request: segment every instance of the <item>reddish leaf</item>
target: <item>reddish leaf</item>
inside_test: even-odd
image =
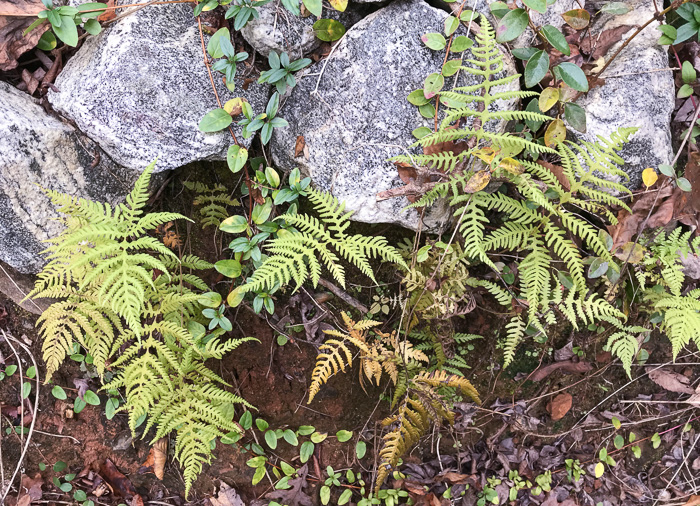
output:
[[[108,9],[97,18],[99,22],[105,22],[113,20],[116,16],[116,11],[113,9]],[[115,0],[107,0],[106,5],[109,7],[115,7]]]
[[[621,40],[623,35],[636,26],[630,25],[620,25],[620,26],[604,31],[598,34],[593,34],[590,36],[584,36],[579,46],[581,51],[589,55],[595,60],[606,55],[609,49],[615,44]]]
[[[143,504],[143,500],[137,492],[129,479],[117,469],[110,459],[106,459],[100,463],[100,474],[105,481],[111,486],[115,493],[126,499],[133,499],[131,504],[137,504],[140,499],[140,504]]]
[[[571,409],[573,402],[571,394],[564,392],[554,397],[547,405],[547,410],[550,414],[552,418],[552,421],[557,421],[563,418]]]
[[[576,362],[570,361],[564,361],[560,362],[556,362],[540,368],[536,372],[531,375],[529,379],[533,381],[540,381],[544,379],[556,370],[562,370],[563,372],[574,373],[585,373],[590,371],[594,368],[587,362],[583,361]]]
[[[303,155],[305,146],[306,146],[305,139],[302,135],[299,135],[296,140],[294,152],[294,157],[296,158],[301,156]]]

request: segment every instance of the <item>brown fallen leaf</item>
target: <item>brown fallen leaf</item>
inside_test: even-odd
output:
[[[631,25],[620,25],[620,26],[597,33],[590,36],[585,36],[579,45],[581,51],[591,56],[595,60],[604,56],[613,45],[619,42],[624,34],[636,26]]]
[[[33,478],[23,474],[21,478],[21,487],[18,496],[16,506],[29,506],[32,502],[41,500],[43,495],[42,491],[43,479],[40,473],[36,473]]]
[[[100,22],[107,22],[113,20],[116,16],[116,12],[113,8],[115,7],[115,0],[107,0],[106,5],[112,9],[107,10],[99,16],[98,16],[97,20]]]
[[[563,372],[574,373],[585,373],[594,369],[591,364],[585,361],[574,362],[570,360],[566,361],[556,362],[543,367],[542,367],[532,374],[529,379],[533,381],[540,381],[544,379],[556,370],[562,370]]]
[[[225,483],[222,483],[216,498],[210,497],[211,506],[245,506],[245,504],[238,494],[237,491]]]
[[[694,495],[692,495],[689,500],[685,503],[684,502],[683,506],[700,506],[700,496]]]
[[[566,191],[570,191],[570,181],[565,175],[561,166],[541,160],[538,160],[537,163],[550,171],[555,177],[560,184]]]
[[[551,415],[552,421],[557,421],[563,418],[571,409],[573,402],[573,397],[568,393],[564,392],[556,396],[547,404],[546,408],[550,415]]]
[[[168,442],[167,438],[164,437],[156,441],[152,449],[154,453],[154,472],[156,476],[159,480],[163,480],[164,474],[164,469],[167,459],[167,454]]]
[[[110,459],[106,459],[100,463],[100,474],[105,481],[109,484],[116,494],[128,500],[132,500],[132,505],[143,504],[143,501],[141,497],[137,492],[130,480],[122,473],[121,473]]]
[[[695,394],[695,390],[689,386],[690,379],[681,374],[661,369],[654,369],[648,366],[646,370],[650,379],[655,383],[668,391],[672,392],[690,394]]]
[[[306,146],[305,139],[302,135],[299,135],[296,140],[294,151],[294,156],[295,158],[299,157],[303,155],[305,146]]]
[[[7,71],[16,68],[18,64],[18,58],[24,53],[34,48],[45,31],[49,29],[49,24],[45,23],[37,27],[25,36],[23,32],[36,20],[37,13],[45,9],[41,0],[0,0],[0,70]]]

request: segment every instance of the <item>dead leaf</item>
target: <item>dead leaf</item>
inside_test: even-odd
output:
[[[37,19],[36,15],[45,8],[40,0],[0,0],[0,70],[7,71],[16,68],[18,64],[18,58],[24,53],[34,48],[45,31],[49,29],[49,23],[45,23],[37,27],[25,36],[23,32]]]
[[[119,471],[110,459],[106,459],[100,463],[100,474],[104,480],[108,483],[115,493],[128,500],[133,498],[132,505],[137,504],[139,500],[142,505],[143,501],[141,497],[136,491],[132,483],[124,474]]]
[[[556,165],[542,160],[538,160],[537,163],[542,166],[549,170],[555,177],[560,184],[567,192],[570,191],[570,183],[569,179],[565,175],[563,169],[560,165]]]
[[[637,264],[643,260],[645,251],[644,247],[637,243],[632,242],[628,242],[623,245],[619,250],[614,253],[615,257],[623,261],[625,261],[631,264]]]
[[[99,16],[98,16],[97,20],[100,22],[107,22],[113,20],[116,16],[116,11],[112,8],[115,7],[115,0],[107,0],[106,5],[112,9],[107,10]]]
[[[301,156],[303,155],[305,146],[306,146],[305,139],[302,135],[299,135],[296,140],[294,152],[294,157],[296,158]]]
[[[576,362],[570,361],[562,361],[560,362],[556,362],[540,368],[530,376],[530,380],[535,381],[540,381],[544,379],[556,370],[562,370],[563,372],[574,373],[585,373],[594,369],[590,363],[583,361]]]
[[[691,184],[690,201],[692,209],[699,213],[700,213],[700,152],[691,152],[685,168],[685,176]]]
[[[491,172],[488,170],[483,170],[475,173],[472,176],[463,187],[463,191],[468,194],[475,193],[481,190],[487,186],[491,178]]]
[[[72,381],[75,386],[77,390],[78,395],[81,400],[84,400],[83,397],[89,386],[88,384],[88,380],[81,378],[74,378]]]
[[[666,226],[673,219],[674,213],[674,197],[678,194],[674,192],[670,197],[664,200],[654,213],[650,216],[646,226],[649,228],[653,228]]]
[[[167,454],[168,442],[167,438],[163,437],[156,442],[152,448],[152,450],[154,453],[154,472],[156,476],[159,480],[163,480],[164,474],[164,469],[167,459]]]
[[[310,496],[302,490],[307,486],[306,477],[308,473],[308,466],[306,463],[302,468],[297,471],[297,477],[289,480],[288,484],[291,488],[284,490],[279,490],[271,492],[265,495],[265,498],[275,500],[280,503],[290,506],[312,506],[312,501]]]
[[[571,409],[573,402],[571,394],[564,392],[554,397],[547,405],[547,410],[550,414],[553,421],[557,421],[563,418]]]
[[[619,42],[624,34],[636,27],[632,25],[621,25],[611,29],[605,30],[597,34],[593,34],[590,36],[585,36],[579,45],[580,50],[590,56],[594,60],[604,57],[610,48],[615,44]]]
[[[683,506],[700,506],[700,496],[694,495],[692,495],[689,500],[685,503],[684,502]]]
[[[668,391],[672,392],[690,394],[694,394],[695,390],[689,386],[690,379],[681,374],[661,369],[653,369],[649,367],[646,370],[650,379],[655,383]]]
[[[222,483],[218,494],[216,498],[210,497],[209,500],[212,506],[246,506],[245,504],[238,494],[237,491],[225,483]]]
[[[43,495],[42,491],[43,479],[40,473],[36,473],[33,478],[23,474],[21,478],[21,486],[17,500],[17,506],[29,506],[32,502],[41,500]]]

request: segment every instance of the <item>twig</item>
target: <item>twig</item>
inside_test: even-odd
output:
[[[329,281],[322,278],[318,280],[320,285],[326,288],[338,297],[348,304],[354,307],[359,311],[364,314],[369,312],[368,308],[359,301]]]

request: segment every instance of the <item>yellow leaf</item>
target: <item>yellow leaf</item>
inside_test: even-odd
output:
[[[336,11],[343,12],[345,11],[348,3],[348,0],[329,0],[331,5]]]
[[[465,193],[475,193],[481,190],[486,187],[490,180],[491,176],[491,172],[488,170],[483,170],[475,173],[464,186]]]
[[[475,156],[488,164],[492,163],[497,153],[495,149],[491,147],[486,147],[478,149],[472,151],[471,154]]]
[[[556,119],[550,123],[546,130],[544,138],[546,146],[550,147],[554,147],[564,141],[566,137],[566,128],[563,121],[560,119]]]
[[[635,244],[634,242],[628,242],[622,246],[615,254],[617,258],[623,261],[627,261],[631,264],[636,264],[642,261],[644,257],[645,251],[644,247],[639,244]]]
[[[500,162],[499,167],[515,175],[523,174],[524,168],[520,162],[512,158],[508,157],[509,158],[505,158]]]
[[[228,100],[224,105],[223,109],[233,117],[238,116],[242,111],[242,106],[243,102],[248,102],[245,98],[240,97],[236,97],[236,98]]]
[[[642,179],[644,184],[648,187],[652,186],[657,180],[658,176],[656,172],[653,168],[650,167],[645,169],[642,173]]]
[[[550,109],[558,102],[559,98],[559,91],[557,88],[547,87],[541,94],[539,98],[539,108],[542,113],[546,112]]]
[[[595,474],[595,478],[600,478],[604,473],[604,466],[602,462],[598,462],[595,467],[594,474]]]
[[[603,68],[605,64],[605,59],[601,56],[593,63],[595,63],[595,67],[591,69],[591,73],[596,74],[600,72]]]

